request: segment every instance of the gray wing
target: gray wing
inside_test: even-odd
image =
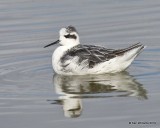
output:
[[[116,58],[114,57],[122,55],[126,52],[134,48],[141,46],[142,45],[138,43],[136,44],[124,49],[120,49],[116,50],[112,49],[107,49],[103,47],[91,45],[78,45],[74,47],[67,51],[61,59],[61,62],[64,63],[64,61],[72,58],[76,56],[78,56],[79,60],[78,60],[79,62],[77,63],[80,63],[85,60],[87,60],[89,64],[89,68],[93,68],[96,64],[103,62],[108,61],[111,59]]]

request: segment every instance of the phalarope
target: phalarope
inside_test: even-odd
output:
[[[58,40],[48,45],[44,46],[44,48],[55,44],[60,43],[61,45],[54,52],[52,56],[52,65],[54,70],[57,74],[66,75],[82,75],[93,74],[114,73],[123,71],[127,68],[128,68],[131,63],[135,58],[142,50],[145,46],[143,44],[137,43],[127,48],[115,50],[113,49],[107,49],[103,47],[91,45],[81,45],[80,43],[79,36],[75,27],[71,26],[68,26],[68,27],[60,29],[59,34],[60,36]]]

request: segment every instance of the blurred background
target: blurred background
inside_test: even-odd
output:
[[[65,127],[74,128],[90,127],[95,128],[100,127],[108,127],[112,128],[119,127],[158,127],[160,123],[159,121],[160,93],[159,94],[160,87],[159,85],[160,71],[160,1],[158,0],[101,0],[98,1],[94,0],[33,0],[0,0],[0,123],[2,128],[44,128],[57,127],[61,128]],[[45,45],[59,39],[59,29],[71,25],[76,27],[80,36],[80,40],[82,44],[92,44],[116,49],[126,47],[135,43],[140,42],[148,46],[137,58],[127,71],[123,73],[83,77],[68,77],[58,76],[53,72],[51,61],[52,54],[57,46],[44,49]],[[138,122],[153,122],[150,124],[138,124]],[[129,122],[135,122],[135,124],[129,124]]]

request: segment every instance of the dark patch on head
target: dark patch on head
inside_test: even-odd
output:
[[[77,37],[74,33],[73,35],[69,34],[68,35],[64,35],[64,37],[72,39],[77,39]]]
[[[66,29],[67,33],[76,32],[77,32],[76,28],[70,25],[70,27],[69,25]]]

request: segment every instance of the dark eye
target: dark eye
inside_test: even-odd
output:
[[[74,35],[69,34],[68,35],[64,35],[64,37],[72,39],[77,39],[77,36],[73,34]]]

